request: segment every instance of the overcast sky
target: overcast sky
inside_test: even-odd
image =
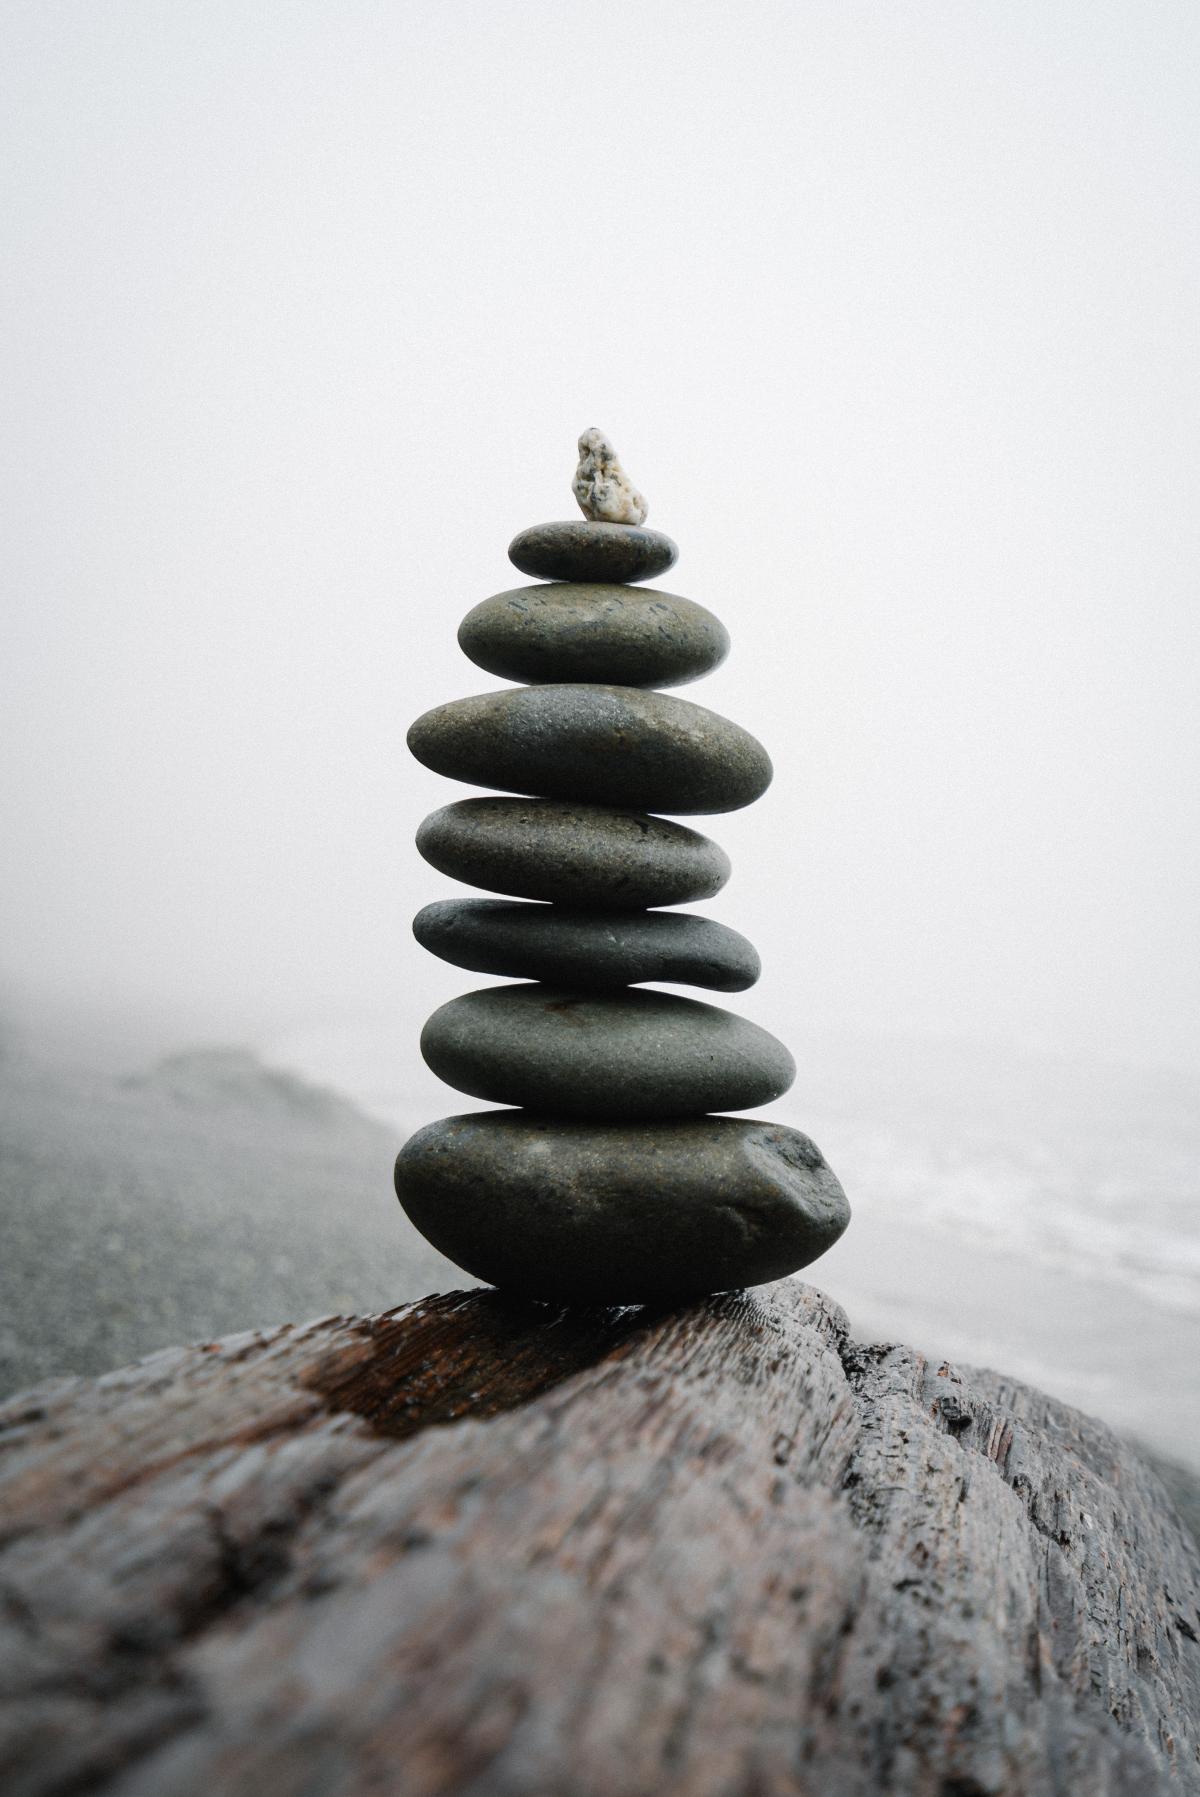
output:
[[[0,791],[6,852],[0,978],[7,986],[191,1011],[216,1033],[387,1013],[420,1021],[470,978],[421,954],[407,931],[418,905],[456,889],[419,861],[411,837],[423,813],[464,793],[406,758],[404,728],[430,704],[498,684],[457,652],[458,618],[482,597],[521,581],[504,552],[519,528],[571,513],[575,436],[602,426],[682,554],[665,585],[717,610],[734,637],[727,667],[684,694],[753,728],[773,753],[776,784],[757,807],[704,824],[734,857],[734,878],[711,910],[759,944],[765,977],[736,1007],[773,1026],[943,1034],[1200,1070],[1200,836],[1197,831],[1200,370],[1200,10],[1193,0],[830,1],[406,4],[4,2],[0,10],[0,225],[3,235]]]

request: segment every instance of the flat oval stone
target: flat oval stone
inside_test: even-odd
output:
[[[638,812],[536,799],[482,798],[459,801],[428,815],[416,834],[417,849],[432,866],[453,878],[490,891],[584,908],[638,911],[655,906],[694,902],[712,896],[725,885],[731,870],[728,856],[712,840],[682,825]]]
[[[498,1103],[520,1106],[546,1116],[636,1119],[696,1116],[715,1111],[738,1110],[772,1101],[788,1089],[796,1075],[793,1059],[782,1043],[757,1025],[720,1008],[675,995],[638,990],[584,994],[537,983],[485,988],[453,999],[433,1013],[421,1034],[421,1053],[432,1071],[459,1091]]]
[[[396,1162],[395,1183],[400,1202],[413,1223],[437,1249],[477,1278],[532,1297],[627,1305],[692,1296],[775,1280],[808,1265],[838,1240],[851,1215],[841,1186],[813,1143],[798,1131],[756,1119],[708,1118],[670,1123],[572,1123],[540,1120],[518,1110],[452,1116],[425,1126],[406,1143]]]
[[[423,947],[447,961],[470,970],[571,986],[624,986],[649,982],[695,985],[721,991],[742,991],[754,984],[760,973],[759,957],[745,936],[714,920],[688,913],[641,912],[600,914],[553,905],[534,905],[496,900],[448,899],[426,905],[413,920],[413,932]]]
[[[494,595],[473,608],[459,625],[458,643],[470,660],[491,674],[523,682],[586,682],[657,688],[684,684],[714,670],[729,652],[729,633],[711,612],[691,600],[651,588],[561,582],[526,586]]]
[[[424,713],[409,729],[407,741],[413,755],[433,771],[478,786],[671,814],[720,813],[748,806],[768,788],[773,772],[767,752],[746,730],[717,714],[681,698],[626,686],[557,684],[511,688],[452,701]]]
[[[553,580],[626,583],[655,578],[673,566],[679,554],[676,544],[665,534],[646,527],[607,522],[573,520],[536,525],[520,533],[509,546],[509,558],[519,570],[534,577]]]

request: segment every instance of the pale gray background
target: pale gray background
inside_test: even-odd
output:
[[[468,605],[514,581],[503,551],[520,526],[570,512],[574,435],[594,422],[608,430],[683,554],[670,584],[719,609],[735,637],[731,662],[693,695],[755,727],[776,757],[777,782],[764,804],[715,826],[737,869],[715,910],[756,937],[769,973],[747,1009],[873,1029],[914,1026],[1195,1068],[1200,1062],[1197,572],[1200,11],[1192,4],[613,4],[10,4],[2,8],[4,291],[4,968],[11,979],[191,1004],[217,1021],[426,1004],[447,977],[405,945],[406,917],[438,884],[410,850],[411,828],[448,790],[405,762],[403,728],[424,706],[489,683],[458,656],[453,628]]]
[[[813,1130],[855,1187],[857,1226],[827,1264],[833,1290],[853,1297],[856,1253],[895,1275],[872,1315],[960,1302],[941,1339],[965,1340],[982,1300],[945,1273],[902,1264],[905,1191],[962,1225],[1007,1228],[1015,1192],[1042,1226],[1069,1187],[1076,1218],[1045,1265],[1049,1291],[1107,1241],[1107,1278],[1127,1284],[1148,1157],[1158,1154],[1154,1305],[1187,1272],[1163,1342],[1200,1291],[1194,1200],[1200,985],[1197,818],[1200,314],[1200,10],[1192,0],[687,4],[129,4],[0,6],[4,602],[0,651],[4,880],[0,988],[9,1007],[153,1018],[164,1045],[231,1038],[343,1084],[381,1115],[412,1123],[456,1106],[416,1057],[422,1017],[470,980],[415,950],[410,914],[451,886],[418,861],[410,838],[424,812],[461,794],[405,757],[404,727],[424,707],[495,683],[461,659],[453,633],[467,607],[517,580],[504,551],[518,528],[570,512],[575,435],[605,428],[683,555],[667,583],[718,610],[735,639],[730,663],[689,695],[750,725],[774,754],[777,781],[762,804],[707,826],[734,856],[734,880],[711,908],[761,947],[764,982],[736,1004],[798,1048],[802,1077],[779,1113]],[[993,1144],[948,1150],[947,1068],[965,1070],[954,1104]],[[1076,1307],[1102,1338],[1111,1298],[1091,1291]],[[992,1332],[981,1345],[1020,1371],[1020,1340]],[[1093,1192],[1107,1193],[1113,1236],[1093,1227]],[[899,1117],[920,1148],[903,1168]],[[966,1260],[988,1274],[987,1231]]]

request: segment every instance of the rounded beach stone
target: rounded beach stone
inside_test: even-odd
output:
[[[618,523],[574,520],[539,524],[520,533],[509,546],[509,558],[520,571],[536,578],[567,581],[626,583],[652,579],[666,572],[677,561],[678,548],[669,536],[649,528]]]
[[[773,775],[770,759],[759,742],[740,726],[714,712],[677,697],[626,686],[555,684],[511,688],[452,701],[426,712],[409,728],[407,743],[415,758],[439,774],[484,787],[675,814],[720,813],[750,805],[765,791]]]
[[[842,1235],[851,1214],[842,1188],[813,1143],[799,1132],[766,1121],[711,1117],[683,1122],[586,1124],[539,1120],[521,1111],[452,1116],[427,1125],[407,1142],[396,1161],[395,1188],[409,1219],[436,1248],[475,1277],[528,1296],[605,1303],[638,1303],[691,1296],[775,1280],[810,1264]]]
[[[470,970],[572,986],[624,986],[649,982],[695,985],[728,993],[753,986],[760,974],[759,956],[746,938],[721,923],[693,914],[646,912],[615,914],[494,900],[450,899],[427,904],[414,919],[413,932],[423,947],[447,961]]]
[[[415,840],[420,854],[441,873],[486,890],[589,909],[639,911],[649,907],[693,902],[713,896],[729,879],[730,860],[714,841],[685,826],[635,811],[535,799],[485,798],[459,801],[430,814],[420,826]]]
[[[720,1008],[676,995],[640,990],[585,993],[534,983],[485,988],[453,999],[433,1013],[421,1034],[421,1053],[432,1071],[448,1084],[475,1097],[560,1117],[671,1118],[742,1109],[770,1102],[790,1088],[796,1065],[784,1045],[759,1026]]]
[[[693,681],[718,667],[729,651],[729,635],[715,615],[691,600],[662,591],[611,584],[552,583],[522,587],[495,595],[470,610],[458,630],[458,644],[473,663],[502,678],[526,682],[589,682],[645,687],[669,687]]]

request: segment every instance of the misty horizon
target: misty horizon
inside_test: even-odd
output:
[[[607,32],[585,38],[548,5],[482,14],[467,35],[432,10],[360,18],[300,5],[286,34],[230,5],[170,14],[138,5],[5,11],[4,91],[6,591],[0,731],[7,845],[0,989],[100,1007],[178,1011],[218,1038],[342,1017],[397,1015],[410,1032],[458,983],[411,942],[412,912],[450,890],[411,847],[421,816],[464,792],[411,763],[402,741],[409,720],[436,703],[495,685],[456,650],[458,619],[485,595],[521,583],[504,550],[523,526],[571,513],[575,437],[602,426],[682,554],[665,585],[714,609],[734,639],[727,665],[683,694],[750,726],[775,759],[775,784],[752,812],[699,822],[733,857],[733,879],[708,909],[752,938],[765,969],[742,1009],[787,1041],[790,1026],[1039,1044],[1046,1052],[1200,1071],[1196,591],[1197,233],[1196,13],[1165,7],[1155,32],[1119,6],[983,11],[755,7],[741,19],[614,9]],[[604,177],[591,179],[581,118],[603,120]]]

